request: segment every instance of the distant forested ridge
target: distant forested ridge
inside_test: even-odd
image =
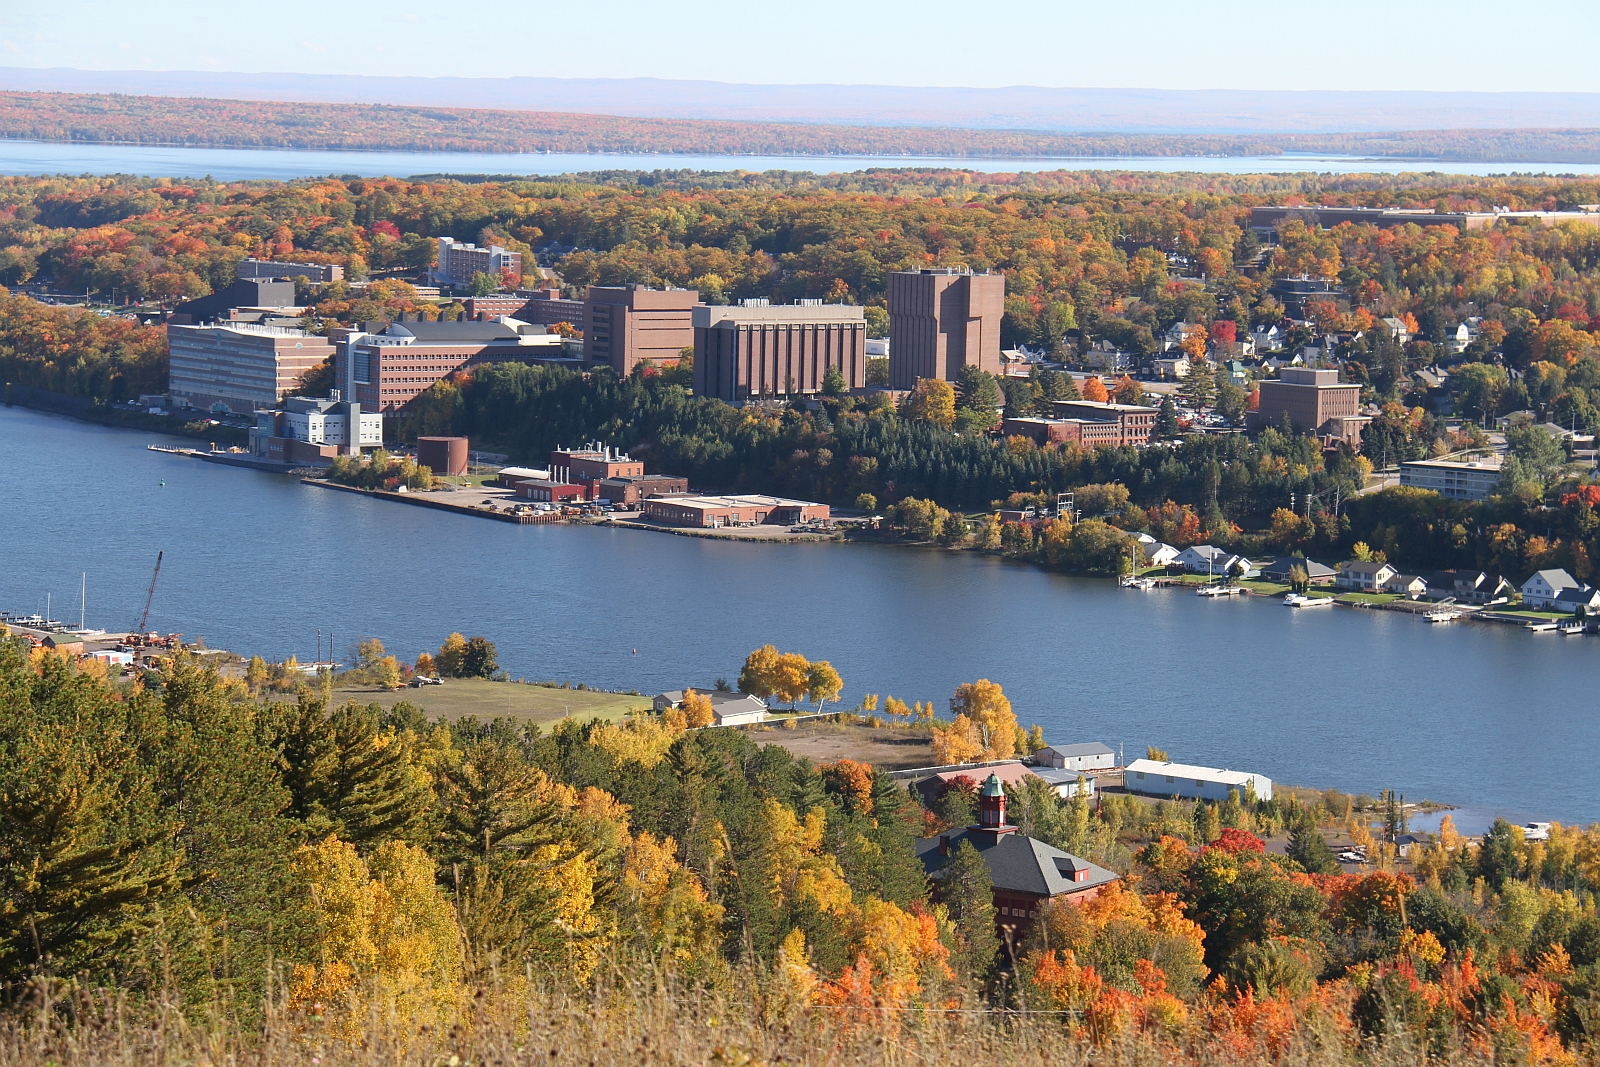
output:
[[[571,113],[365,104],[285,102],[99,94],[0,92],[0,138],[48,141],[327,150],[393,150],[446,152],[735,154],[823,156],[883,155],[1010,158],[1151,156],[1238,157],[1300,152],[1439,160],[1586,162],[1600,160],[1600,129],[1468,130],[1310,134],[1134,134],[643,118]]]

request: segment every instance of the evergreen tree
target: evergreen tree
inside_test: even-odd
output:
[[[1311,874],[1337,874],[1340,868],[1328,843],[1316,826],[1315,820],[1310,811],[1304,811],[1293,827],[1286,851],[1288,857]]]
[[[939,876],[939,898],[947,907],[955,929],[956,946],[951,959],[958,972],[975,986],[984,985],[995,970],[1000,945],[996,932],[996,914],[993,902],[993,883],[984,859],[969,841],[962,840]]]
[[[1174,438],[1180,435],[1181,429],[1175,404],[1170,395],[1162,399],[1158,410],[1155,433],[1158,437],[1167,439]]]

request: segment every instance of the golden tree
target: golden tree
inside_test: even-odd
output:
[[[958,719],[965,717],[975,725],[982,743],[982,759],[986,761],[1011,758],[1015,752],[1018,724],[1010,704],[999,684],[983,679],[973,683],[965,683],[958,687],[950,702],[950,710]]]
[[[713,705],[709,697],[691,688],[686,690],[681,706],[686,726],[692,728],[699,728],[712,725],[715,720]]]
[[[842,689],[842,678],[827,660],[813,662],[808,665],[806,684],[808,698],[816,702],[819,712],[825,702],[838,700]]]
[[[976,723],[964,715],[958,715],[951,724],[934,726],[931,739],[936,761],[940,766],[976,762],[986,749],[981,732]]]

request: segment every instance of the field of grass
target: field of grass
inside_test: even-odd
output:
[[[925,728],[898,726],[876,728],[865,725],[814,721],[806,721],[791,727],[778,726],[750,731],[751,739],[760,745],[776,744],[796,755],[821,763],[847,758],[868,763],[888,771],[930,766],[935,763],[930,732]]]
[[[1341,602],[1350,603],[1373,604],[1388,604],[1403,598],[1398,594],[1342,593],[1335,598]]]
[[[593,718],[615,721],[623,719],[630,710],[650,707],[650,697],[548,687],[514,682],[496,682],[479,679],[446,679],[441,685],[388,691],[358,686],[334,688],[334,701],[339,704],[352,700],[364,704],[376,703],[387,708],[404,701],[423,709],[431,719],[442,716],[451,721],[472,717],[485,722],[505,717],[537,723],[551,723],[570,716],[586,720]]]

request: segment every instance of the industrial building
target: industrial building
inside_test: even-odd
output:
[[[469,439],[461,436],[419,436],[417,440],[417,463],[430,468],[437,476],[458,476],[468,473],[469,455]]]
[[[1600,227],[1600,210],[1547,211],[1438,212],[1422,209],[1306,206],[1264,206],[1251,209],[1250,227],[1263,232],[1275,231],[1284,221],[1299,220],[1312,227],[1330,228],[1346,223],[1391,228],[1407,225],[1429,226],[1450,225],[1460,230],[1486,229],[1502,220],[1531,222],[1546,227],[1569,223]]]
[[[335,264],[320,264],[274,261],[247,258],[238,264],[236,275],[239,279],[288,280],[300,277],[313,284],[325,284],[343,280],[345,276],[345,267]]]
[[[1048,746],[1033,753],[1034,763],[1038,766],[1070,770],[1096,770],[1109,769],[1115,766],[1115,753],[1110,747],[1100,743],[1082,743],[1084,744]]]
[[[173,404],[218,413],[252,414],[258,409],[275,409],[280,398],[295,391],[304,375],[334,354],[334,346],[325,338],[300,329],[244,323],[225,323],[203,326],[169,323],[166,327],[169,347],[169,390]]]
[[[920,378],[956,381],[963,366],[974,366],[993,374],[1001,373],[1000,328],[1004,310],[1004,277],[997,274],[977,274],[954,268],[932,268],[914,272],[894,272],[888,278],[888,307],[890,318],[890,388],[897,390],[912,390]]]
[[[1272,796],[1272,780],[1259,774],[1136,758],[1126,769],[1126,789],[1130,792],[1154,796],[1225,801],[1230,791],[1237,791],[1242,799],[1250,788],[1257,800],[1270,800]]]
[[[829,519],[831,513],[829,505],[760,495],[706,496],[685,495],[658,497],[642,501],[640,506],[643,517],[666,524],[694,528],[718,528],[731,526],[772,524],[784,525]]]
[[[692,309],[695,395],[732,400],[820,393],[828,368],[838,368],[847,389],[864,388],[866,377],[866,326],[863,307],[848,305],[825,305],[819,300],[803,300],[791,305],[772,306],[765,300],[745,300],[736,307],[700,305]]]
[[[180,303],[166,319],[169,324],[191,325],[231,321],[248,321],[271,325],[294,326],[293,322],[271,322],[273,318],[297,318],[305,309],[296,305],[295,286],[292,281],[260,279],[239,279],[222,291]]]
[[[697,290],[657,290],[633,284],[621,287],[590,286],[586,294],[582,324],[585,344],[585,359],[589,364],[608,364],[618,376],[626,376],[641,362],[659,363],[675,362],[695,344],[691,311],[700,303]]]

